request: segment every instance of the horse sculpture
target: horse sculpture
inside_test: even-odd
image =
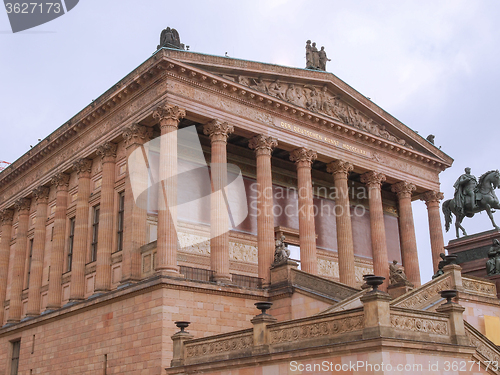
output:
[[[455,216],[456,237],[459,238],[459,229],[461,229],[465,237],[467,234],[461,223],[465,217],[473,217],[476,212],[486,211],[495,229],[500,229],[496,224],[493,217],[494,209],[500,209],[500,203],[494,191],[496,188],[500,187],[500,172],[497,170],[493,170],[485,173],[481,176],[475,189],[475,200],[473,208],[467,207],[461,213],[457,209],[455,199],[450,199],[444,202],[442,206],[442,210],[445,216],[445,228],[448,232],[452,219],[452,212]]]

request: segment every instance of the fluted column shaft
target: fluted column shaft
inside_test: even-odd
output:
[[[87,249],[90,204],[89,199],[91,191],[91,185],[90,181],[92,164],[92,160],[86,159],[80,159],[74,163],[73,168],[77,173],[78,177],[78,193],[76,203],[76,209],[75,224],[73,240],[73,250],[71,270],[70,301],[84,300],[85,290],[85,266],[88,247]]]
[[[185,110],[173,105],[164,104],[156,109],[153,114],[154,118],[159,120],[161,132],[159,170],[159,178],[162,184],[159,190],[158,205],[157,250],[157,258],[156,271],[162,274],[171,274],[178,275],[179,271],[177,264],[177,235],[176,231],[177,213],[177,131],[180,120],[186,115]]]
[[[297,170],[298,200],[299,231],[300,243],[300,253],[301,269],[306,272],[316,275],[317,271],[316,237],[312,185],[311,167],[313,162],[317,157],[316,152],[303,148],[299,148],[291,152],[290,159],[296,163]]]
[[[371,171],[361,175],[361,182],[366,184],[368,188],[371,237],[374,275],[386,277],[385,278],[384,282],[379,288],[386,291],[389,281],[389,263],[386,239],[381,190],[381,185],[386,179],[385,175]]]
[[[422,200],[425,201],[428,211],[429,230],[430,234],[431,248],[433,265],[434,273],[436,273],[438,269],[438,265],[441,260],[440,253],[444,253],[444,241],[441,222],[439,206],[440,205],[439,201],[443,199],[444,195],[440,192],[430,191],[423,195]]]
[[[147,243],[146,236],[147,208],[147,198],[145,194],[141,195],[135,203],[130,176],[130,169],[127,164],[127,175],[125,180],[124,203],[124,224],[123,233],[124,237],[122,255],[122,284],[138,281],[141,277],[141,255],[140,248]],[[125,142],[127,154],[127,163],[132,152],[151,139],[152,129],[141,125],[134,124],[124,131],[123,136]],[[147,180],[147,170],[143,170],[144,176],[139,176],[133,184],[143,183]],[[140,190],[141,191],[145,190],[146,186]]]
[[[227,185],[227,138],[234,130],[233,126],[227,123],[216,120],[212,120],[204,126],[204,133],[210,137],[211,143],[211,179],[212,183],[211,206],[211,237],[210,242],[211,258],[211,268],[215,273],[215,281],[227,281],[231,279],[229,271],[229,227],[228,212],[226,204],[225,189]]]
[[[349,198],[348,185],[348,174],[354,169],[351,163],[338,160],[329,164],[327,168],[328,172],[333,174],[334,180],[334,186],[336,190],[336,199],[335,203],[337,240],[338,250],[339,276],[340,282],[350,286],[356,286],[355,267],[355,261],[353,245],[352,229]]]
[[[47,210],[49,191],[48,187],[41,186],[32,193],[36,200],[36,219],[34,231],[33,248],[31,263],[28,299],[27,312],[26,316],[33,317],[39,315],[41,306],[41,296],[40,292],[41,288],[43,271],[43,263],[45,248],[46,230]]]
[[[114,192],[115,174],[116,144],[107,142],[97,148],[97,152],[102,158],[102,178],[100,203],[99,226],[96,265],[96,274],[95,293],[101,293],[111,290],[111,258],[114,234],[113,230],[114,216]]]
[[[20,321],[22,313],[22,303],[21,296],[23,287],[26,252],[27,248],[27,235],[29,219],[29,212],[31,201],[32,200],[23,198],[16,202],[16,207],[19,213],[17,234],[15,246],[15,250],[10,293],[10,301],[8,323],[15,323]]]
[[[406,181],[402,181],[392,186],[392,191],[396,193],[398,197],[399,207],[399,221],[401,241],[402,260],[406,275],[409,281],[417,287],[421,285],[419,268],[417,247],[415,233],[412,209],[411,204],[411,198],[412,192],[416,190],[415,185]]]
[[[61,307],[62,291],[62,286],[61,288],[64,259],[64,253],[66,233],[66,229],[68,197],[69,174],[61,173],[53,177],[52,182],[56,187],[56,206],[54,220],[54,231],[52,244],[52,248],[50,256],[50,268],[47,310],[53,310]]]
[[[3,270],[0,273],[0,326],[2,326],[4,321],[4,312],[5,314],[4,304],[6,296],[7,282],[7,271],[9,267],[10,249],[10,245],[12,234],[12,227],[13,217],[14,211],[10,209],[6,209],[2,211],[1,210],[0,214],[2,222],[2,227],[0,243],[0,270]]]
[[[272,150],[276,147],[278,143],[276,139],[262,135],[258,135],[250,140],[249,147],[256,150],[256,163],[257,203],[257,209],[258,213],[257,220],[258,267],[258,275],[263,281],[263,285],[269,285],[271,273],[270,268],[274,260],[274,252],[275,248],[274,237],[273,196],[272,183],[271,158]]]

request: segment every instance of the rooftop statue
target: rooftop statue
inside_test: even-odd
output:
[[[273,265],[279,265],[287,262],[290,256],[290,251],[287,246],[285,242],[285,237],[283,234],[280,238],[275,241],[275,248],[274,261]]]
[[[488,254],[488,258],[489,258],[486,264],[487,275],[489,276],[493,275],[500,274],[500,242],[498,239],[494,239],[493,244],[490,248]]]
[[[167,29],[162,30],[160,37],[160,43],[157,47],[157,49],[159,49],[163,47],[179,49],[184,50],[185,48],[184,44],[180,43],[180,38],[179,34],[176,29],[172,29],[169,27],[165,28]]]
[[[326,71],[326,62],[331,61],[327,56],[323,46],[319,52],[314,41],[311,45],[311,40],[307,40],[306,45],[306,69],[310,69]]]
[[[483,174],[477,181],[475,176],[471,175],[471,168],[465,168],[465,173],[458,178],[454,185],[455,191],[454,198],[444,202],[442,208],[445,218],[445,227],[448,232],[452,219],[452,212],[455,216],[456,237],[459,238],[459,228],[465,237],[467,234],[461,223],[465,217],[473,217],[475,213],[486,211],[495,229],[500,229],[496,224],[493,217],[493,209],[500,209],[500,204],[494,190],[500,186],[500,172],[496,170],[489,171]]]

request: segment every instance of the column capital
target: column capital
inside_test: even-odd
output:
[[[81,158],[73,163],[73,170],[77,172],[78,177],[90,177],[92,166],[92,160],[84,158]]]
[[[30,208],[31,203],[31,199],[27,198],[22,198],[20,199],[19,199],[14,203],[16,208],[20,213],[23,211],[25,211],[25,213],[28,213]]]
[[[234,127],[227,122],[215,119],[210,121],[204,125],[203,130],[204,134],[209,136],[212,142],[217,141],[227,142],[228,136],[234,132]]]
[[[353,169],[353,165],[352,163],[341,160],[335,160],[337,161],[330,162],[327,166],[327,172],[333,174],[334,176],[339,175],[344,178],[347,178],[349,174]]]
[[[156,108],[153,113],[153,118],[159,120],[160,129],[165,126],[172,125],[172,121],[174,121],[178,124],[186,115],[186,111],[184,109],[180,108],[176,105],[172,105],[167,103],[164,103]]]
[[[102,156],[103,163],[108,162],[112,162],[116,158],[117,144],[108,141],[102,144],[103,145],[98,146],[96,151],[98,155]]]
[[[297,148],[299,149],[295,149],[290,152],[290,160],[296,163],[298,167],[300,163],[301,165],[302,166],[306,166],[310,168],[313,162],[313,161],[317,159],[317,153],[314,151],[310,149],[302,148]]]
[[[375,172],[376,171],[370,171],[361,175],[360,181],[370,187],[376,187],[380,190],[382,183],[386,181],[386,177],[384,174]]]
[[[59,190],[68,188],[69,184],[70,175],[69,175],[65,173],[58,173],[52,178],[51,183]]]
[[[430,204],[435,203],[439,204],[439,200],[440,202],[443,198],[444,200],[444,194],[441,192],[433,191],[428,191],[422,195],[420,199],[425,202],[427,206]]]
[[[48,203],[49,191],[49,187],[44,186],[40,186],[36,188],[35,188],[32,193],[36,200],[37,205],[38,204],[46,204]]]
[[[416,186],[414,184],[407,181],[401,181],[391,186],[391,191],[397,194],[399,200],[400,199],[407,198],[411,198],[412,192],[416,190]]]
[[[153,132],[153,128],[149,127],[135,123],[123,130],[122,135],[124,139],[125,144],[127,147],[136,144],[141,145],[147,142],[151,139]]]
[[[254,149],[257,155],[271,155],[275,147],[277,147],[278,143],[277,139],[272,137],[261,134],[254,137],[250,140],[248,145],[250,149]]]
[[[3,225],[10,224],[12,224],[13,220],[14,211],[11,209],[5,209],[0,211],[0,215],[1,221]]]

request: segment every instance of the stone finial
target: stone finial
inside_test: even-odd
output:
[[[44,186],[40,186],[33,190],[33,196],[35,197],[37,205],[39,203],[48,203],[49,191],[50,190],[49,187]]]
[[[277,147],[278,143],[277,139],[272,137],[261,134],[252,138],[249,143],[249,148],[255,150],[258,155],[260,154],[271,155],[271,154],[275,147]]]
[[[432,191],[428,191],[422,195],[420,199],[425,202],[427,206],[432,203],[439,203],[440,200],[444,199],[444,194],[441,192]]]
[[[65,173],[58,173],[52,178],[51,183],[58,188],[63,188],[63,187],[67,188],[69,185],[69,183],[70,175],[69,175]]]
[[[401,181],[391,186],[391,191],[397,194],[397,195],[399,199],[406,198],[411,198],[412,192],[416,190],[416,186],[413,184],[407,181]]]
[[[160,127],[169,126],[167,125],[173,126],[172,121],[176,123],[176,127],[180,121],[186,116],[186,111],[180,108],[176,105],[172,105],[165,103],[155,109],[153,113],[153,118],[158,120]]]
[[[370,171],[361,175],[361,179],[360,177],[361,182],[371,187],[371,186],[376,187],[380,190],[382,183],[386,181],[386,177],[384,174],[375,172],[376,171]]]
[[[81,158],[73,163],[73,170],[76,171],[79,176],[86,174],[89,177],[92,169],[92,160],[84,158]]]
[[[327,172],[333,174],[334,176],[336,175],[340,175],[344,178],[347,178],[349,174],[353,169],[353,165],[352,163],[341,160],[335,160],[337,161],[330,162],[327,166]]]
[[[101,156],[103,160],[108,159],[112,159],[116,158],[117,145],[114,143],[107,141],[101,145],[96,149],[97,154]]]
[[[14,203],[17,210],[21,212],[22,211],[24,211],[29,212],[29,211],[31,204],[31,199],[27,198],[21,198]]]
[[[313,162],[313,161],[317,159],[317,153],[314,151],[309,149],[303,148],[299,148],[290,152],[290,160],[293,162],[306,164],[310,168]]]
[[[5,209],[0,211],[0,215],[2,224],[4,225],[8,224],[12,224],[13,220],[14,211],[11,209]]]
[[[125,129],[122,134],[126,145],[134,144],[135,143],[139,144],[143,144],[147,142],[151,139],[153,132],[152,128],[137,124],[133,124]]]
[[[215,119],[210,121],[204,125],[203,130],[204,134],[209,136],[212,141],[217,140],[227,141],[228,136],[234,132],[234,127],[227,122]]]

